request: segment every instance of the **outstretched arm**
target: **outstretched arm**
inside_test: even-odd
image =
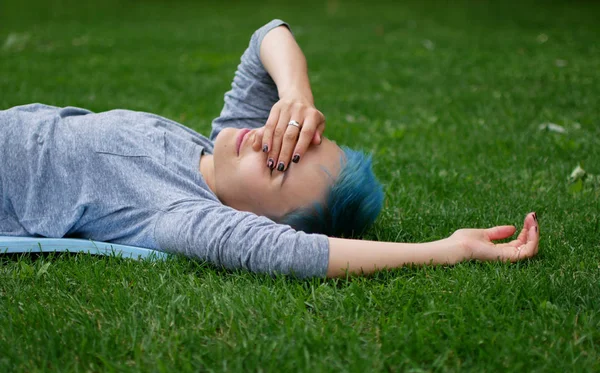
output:
[[[333,238],[329,238],[329,263],[327,271],[327,277],[335,277],[344,276],[347,272],[367,274],[386,268],[397,268],[405,265],[442,264],[454,264],[462,261],[474,259],[483,261],[502,260],[518,261],[536,255],[538,251],[539,233],[539,227],[535,213],[531,213],[526,216],[523,229],[515,240],[502,244],[493,244],[493,240],[505,239],[513,235],[517,229],[513,226],[499,226],[487,229],[460,229],[448,238],[433,242],[418,244],[395,243]]]

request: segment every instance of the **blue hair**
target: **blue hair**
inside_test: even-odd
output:
[[[289,225],[295,229],[310,233],[319,233],[336,237],[349,237],[362,234],[366,229],[374,223],[383,206],[384,195],[382,186],[375,177],[372,170],[372,156],[343,146],[341,148],[345,156],[340,158],[341,166],[339,175],[326,194],[325,202],[315,202],[310,206],[297,209],[276,220],[280,223]]]

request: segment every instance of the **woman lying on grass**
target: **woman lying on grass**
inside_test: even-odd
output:
[[[1,140],[0,184],[2,195],[0,234],[18,236],[77,237],[145,247],[197,257],[228,268],[242,268],[257,272],[295,274],[300,277],[345,275],[346,271],[366,274],[380,269],[397,267],[409,264],[455,263],[469,259],[514,261],[534,256],[538,249],[539,232],[535,213],[528,214],[518,238],[509,243],[494,244],[490,241],[508,238],[516,232],[513,226],[460,230],[440,241],[417,244],[393,243],[336,238],[362,232],[374,221],[382,208],[383,190],[371,171],[371,160],[362,153],[339,146],[322,136],[325,124],[323,115],[315,108],[307,74],[306,61],[287,26],[275,19],[255,32],[242,58],[220,116],[214,120],[209,139],[177,123],[152,114],[122,110],[94,114],[88,110],[70,107],[60,108],[37,104],[21,106],[0,112]]]

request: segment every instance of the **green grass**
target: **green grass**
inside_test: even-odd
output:
[[[162,263],[138,262],[123,259],[57,255],[42,258],[0,257],[0,371],[341,371],[600,371],[600,122],[600,47],[598,43],[600,4],[582,1],[512,3],[485,1],[387,3],[367,6],[338,0],[284,5],[280,2],[209,4],[194,2],[131,1],[126,9],[112,1],[83,6],[74,1],[24,2],[10,0],[0,2],[0,109],[32,102],[85,107],[95,111],[122,108],[149,111],[177,120],[207,135],[238,62],[253,30],[276,16],[290,22],[307,57],[317,106],[327,116],[327,135],[339,143],[375,152],[375,172],[386,185],[386,207],[367,239],[418,242],[446,237],[458,228],[521,223],[527,211],[537,211],[543,233],[538,258],[514,265],[499,263],[465,263],[452,267],[401,268],[366,278],[303,281],[215,269],[209,265],[178,258]],[[579,163],[589,173],[585,179],[571,185],[566,178]],[[540,123],[557,123],[568,130],[565,134],[538,130]]]

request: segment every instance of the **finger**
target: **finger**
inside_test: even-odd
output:
[[[525,219],[524,225],[521,231],[518,236],[515,240],[509,242],[508,245],[514,246],[519,246],[525,244],[527,241],[527,234],[530,227],[532,226],[533,218],[531,214],[528,214]]]
[[[275,105],[271,110],[263,131],[262,146],[263,152],[267,152],[271,149],[272,145],[273,134],[277,125],[279,119],[280,113],[279,106]]]
[[[509,259],[511,262],[515,262],[521,260],[532,257],[537,254],[538,249],[539,235],[539,230],[537,226],[532,226],[527,232],[527,243],[514,246],[506,245],[502,247],[505,252],[505,257]]]
[[[537,217],[535,212],[530,212],[532,213],[527,214],[524,220],[524,228],[528,231],[530,227],[536,225],[537,223]]]
[[[319,145],[321,141],[319,133],[315,132],[312,139],[310,143],[315,145]]]
[[[292,152],[298,140],[298,137],[301,131],[300,129],[292,125],[288,125],[285,133],[283,139],[282,147],[277,160],[277,171],[285,171],[289,167],[290,161],[292,157]]]
[[[524,220],[524,225],[521,231],[516,239],[508,243],[509,246],[517,247],[523,245],[527,243],[527,237],[529,229],[533,226],[537,224],[537,219],[536,215],[533,211],[532,213],[527,214]]]
[[[511,236],[515,233],[516,229],[514,226],[510,225],[506,226],[498,226],[490,228],[484,230],[489,240],[499,240],[507,238]]]
[[[312,139],[311,143],[316,145],[320,145],[322,141],[322,137],[325,129],[325,122],[324,117],[320,122],[317,127],[317,129]]]
[[[528,241],[527,245],[531,247],[532,253],[531,257],[537,255],[539,249],[540,231],[539,227],[540,226],[536,225],[530,229],[530,233],[528,235]],[[537,216],[536,219],[537,221]]]
[[[307,117],[297,142],[293,151],[293,160],[296,164],[301,159],[308,149],[311,144],[311,139],[313,139],[316,133],[316,124],[313,116]]]
[[[530,229],[529,240],[528,244],[534,246],[535,248],[536,253],[539,245],[540,236],[539,227],[539,226],[536,225]]]
[[[525,217],[524,222],[524,226],[517,239],[520,243],[521,244],[525,244],[527,241],[527,235],[530,228],[536,224],[535,217],[535,213],[530,213]]]
[[[273,134],[273,138],[269,150],[268,159],[268,163],[273,165],[272,169],[279,166],[278,159],[282,144],[284,134],[285,134],[291,115],[286,110],[282,110],[279,115],[278,122]]]
[[[519,259],[529,258],[534,256],[537,253],[539,241],[539,230],[537,226],[533,226],[528,230],[527,244],[522,247]]]
[[[252,135],[253,136],[252,141],[252,147],[254,151],[259,151],[262,147],[262,141],[264,130],[264,126],[260,128],[255,130],[252,131],[254,131]]]
[[[516,246],[517,246],[525,244],[527,241],[527,233],[528,231],[527,226],[524,226],[523,228],[516,239],[508,243],[511,245]]]

